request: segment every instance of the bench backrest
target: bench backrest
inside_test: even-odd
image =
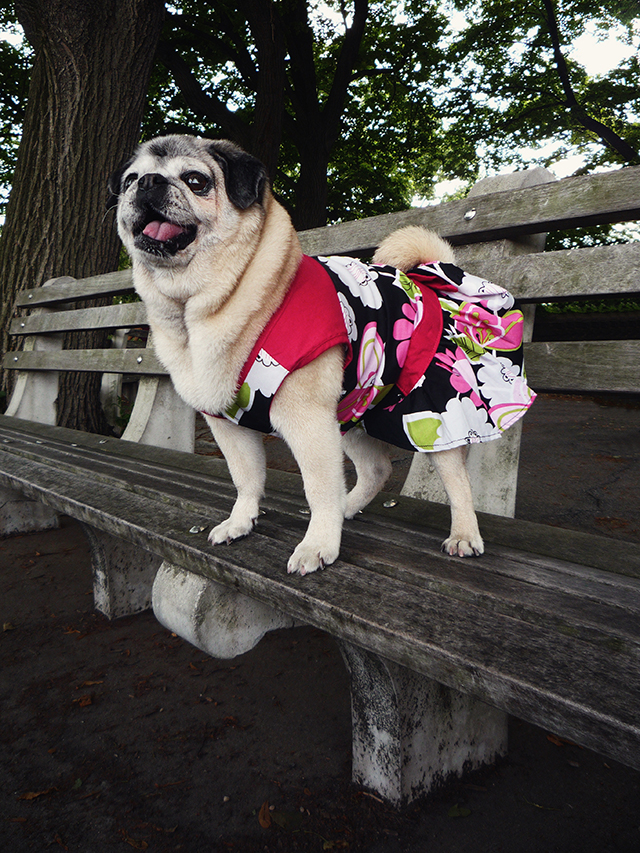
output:
[[[640,242],[542,253],[545,232],[596,224],[629,222],[640,218],[640,166],[610,172],[558,180],[542,168],[481,180],[466,199],[300,232],[304,252],[314,255],[343,254],[367,257],[386,235],[397,228],[418,223],[436,231],[455,245],[460,266],[506,287],[528,308],[530,341],[535,303],[640,293]],[[88,308],[76,307],[77,301],[126,295],[133,291],[130,270],[79,280],[62,277],[20,294],[15,307],[32,310],[29,316],[16,316],[9,331],[25,338],[23,350],[5,354],[3,367],[20,371],[8,414],[54,424],[58,371],[96,371],[116,377],[127,375],[141,378],[135,406],[123,438],[188,450],[193,449],[193,415],[176,397],[151,345],[142,350],[113,346],[100,350],[62,350],[63,333],[93,328],[124,330],[145,324],[145,308],[139,301]],[[527,375],[535,390],[584,392],[607,391],[640,393],[640,340],[598,341],[528,342],[526,350]],[[486,493],[476,495],[478,508],[507,515],[514,513],[519,431],[510,429],[510,441],[477,454],[478,478]],[[407,485],[408,493],[439,500],[443,496],[422,486],[422,474]],[[504,485],[507,468],[512,483]]]
[[[331,254],[370,255],[383,238],[394,229],[409,225],[422,225],[439,233],[453,244],[462,267],[509,289],[521,302],[531,304],[563,300],[640,294],[640,242],[541,253],[545,233],[599,224],[624,223],[640,219],[640,167],[630,167],[611,172],[552,181],[547,170],[538,169],[482,180],[466,199],[331,226],[300,233],[306,254]],[[526,360],[527,373],[533,387],[540,390],[586,392],[603,391],[640,392],[640,342],[615,341],[613,345],[596,342],[529,343]],[[522,183],[538,179],[541,183],[510,188],[520,175]],[[532,243],[531,235],[544,235],[539,244]]]

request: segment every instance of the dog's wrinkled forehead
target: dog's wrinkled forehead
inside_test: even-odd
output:
[[[134,174],[138,178],[151,173],[159,173],[169,177],[179,177],[189,170],[206,169],[214,180],[221,172],[229,199],[242,210],[257,201],[261,204],[267,177],[262,163],[228,140],[213,140],[192,136],[175,135],[162,137],[143,143],[132,158],[120,173],[121,179]]]
[[[184,167],[207,166],[213,169],[216,159],[211,154],[204,142],[196,137],[176,136],[168,136],[143,143],[129,163],[126,171],[134,171],[141,176],[150,172],[159,172],[167,174],[179,174]]]

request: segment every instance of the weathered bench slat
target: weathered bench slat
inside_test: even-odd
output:
[[[530,254],[507,259],[496,260],[488,256],[468,265],[464,260],[464,252],[458,253],[462,256],[461,265],[470,271],[505,287],[517,298],[527,302],[545,302],[562,299],[640,293],[640,242],[623,245],[594,247],[570,250]]]
[[[12,321],[10,328],[10,334],[21,335],[55,333],[57,332],[115,328],[127,328],[146,324],[146,312],[143,302],[122,304],[48,313],[35,314],[28,317],[16,318]]]
[[[415,588],[417,596],[426,590],[553,629],[600,644],[618,646],[624,637],[634,645],[639,654],[640,628],[637,616],[640,581],[597,572],[568,573],[566,562],[541,559],[536,563],[528,553],[525,572],[514,550],[490,546],[488,566],[485,561],[460,563],[443,558],[439,550],[439,534],[388,520],[373,519],[366,513],[347,526],[346,560],[356,552],[358,565]],[[78,446],[71,450],[69,446],[47,439],[36,445],[35,438],[1,429],[0,434],[10,441],[3,449],[18,457],[35,462],[41,461],[55,468],[80,475],[84,468],[90,468],[96,481],[155,501],[172,494],[186,514],[224,516],[233,499],[233,490],[227,477],[212,477],[204,469],[220,470],[220,466],[202,461],[200,471],[177,469],[167,464],[150,464],[134,457],[122,458],[117,442],[102,439],[100,449]],[[269,500],[269,510],[291,516],[300,525],[300,497],[296,495],[288,502],[280,496]],[[384,549],[371,549],[371,541],[384,542]],[[410,504],[412,499],[403,499],[403,503]],[[425,572],[425,559],[430,568]]]
[[[603,246],[523,256],[501,261],[485,258],[480,262],[478,273],[509,288],[516,297],[528,301],[548,301],[553,298],[571,298],[640,292],[640,242],[625,245]],[[133,291],[130,269],[85,280],[24,291],[19,294],[16,304],[25,307],[50,306],[82,298],[106,296]],[[29,316],[11,327],[11,334],[28,334],[18,323],[34,319]]]
[[[614,343],[595,341],[591,342],[539,342],[525,345],[525,361],[529,380],[535,389],[550,391],[579,390],[584,392],[607,391],[636,393],[640,391],[640,376],[637,369],[640,357],[640,341],[623,341]],[[49,371],[64,370],[116,373],[134,373],[144,375],[166,375],[166,371],[157,359],[152,349],[111,349],[107,350],[63,350],[56,352],[21,351],[5,354],[2,365],[8,369]]]
[[[0,448],[4,483],[41,498],[57,508],[138,545],[145,545],[161,556],[275,606],[287,601],[287,611],[299,618],[490,703],[494,702],[523,718],[546,725],[588,746],[607,738],[611,756],[631,764],[640,760],[640,731],[636,725],[635,697],[640,686],[637,662],[632,656],[582,641],[549,628],[525,622],[465,602],[469,615],[462,627],[456,618],[460,603],[449,596],[424,590],[410,598],[403,583],[358,566],[357,548],[347,532],[347,557],[328,572],[302,579],[285,575],[286,556],[297,533],[280,519],[267,516],[255,535],[229,548],[207,548],[189,531],[188,524],[209,525],[209,516],[192,517],[180,507],[105,485],[98,489],[81,476],[13,456]],[[630,697],[627,706],[619,707],[620,692]],[[640,609],[638,595],[627,607]],[[594,683],[601,685],[596,696],[590,686]]]
[[[640,341],[633,341],[545,342],[530,343],[526,347],[525,363],[528,378],[534,388],[547,391],[603,391],[627,393],[640,393]]]
[[[50,371],[61,370],[66,371],[120,373],[130,373],[146,375],[166,375],[166,371],[160,363],[151,349],[125,349],[91,350],[62,350],[54,352],[19,352],[7,353],[3,360],[3,366],[8,369]]]
[[[409,225],[423,225],[434,230],[456,245],[513,238],[521,235],[559,230],[573,227],[630,221],[640,218],[640,167],[627,167],[614,172],[569,178],[559,181],[507,192],[492,193],[467,199],[339,224],[325,229],[314,229],[300,233],[303,250],[309,254],[368,254],[392,230]]]
[[[42,457],[44,443],[55,465],[77,470],[76,458],[83,453],[86,465],[99,481],[105,475],[107,484],[119,476],[123,487],[134,488],[145,495],[143,482],[149,483],[152,489],[173,489],[185,508],[198,513],[203,505],[210,506],[215,494],[231,503],[235,495],[226,464],[223,460],[189,454],[32,423],[23,424],[19,420],[0,415],[0,448],[34,461]],[[504,546],[510,550],[512,560],[507,576],[556,588],[559,584],[549,579],[560,570],[566,579],[563,583],[570,590],[573,576],[578,580],[593,577],[590,567],[611,573],[611,583],[619,586],[625,582],[623,576],[640,579],[640,549],[630,549],[627,542],[591,534],[483,513],[479,513],[481,524],[494,546]],[[404,541],[406,547],[422,549],[424,544],[413,545],[406,531],[434,530],[439,537],[449,523],[449,509],[443,505],[394,494],[394,507],[384,506],[390,496],[382,493],[368,506],[366,515],[358,516],[358,527],[366,531],[366,536],[379,543]],[[305,503],[300,477],[271,469],[268,473],[268,482],[274,491],[270,499],[273,508],[297,517]],[[519,558],[515,551],[548,557],[543,575],[539,566],[532,567],[528,557]],[[601,581],[607,576],[598,571],[595,576]]]
[[[116,295],[133,291],[132,272],[130,268],[80,280],[76,280],[70,277],[63,277],[53,280],[44,287],[21,291],[18,295],[16,301],[16,306],[30,308],[30,307],[51,305],[83,299],[91,299],[100,297]]]

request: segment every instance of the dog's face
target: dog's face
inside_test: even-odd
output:
[[[118,202],[118,232],[132,259],[150,267],[179,268],[187,266],[197,254],[234,237],[249,209],[262,203],[266,181],[266,172],[262,164],[232,143],[187,136],[166,136],[147,142],[140,146],[133,158],[111,177],[109,189]]]

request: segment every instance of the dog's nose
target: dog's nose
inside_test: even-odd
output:
[[[146,192],[156,187],[168,184],[168,179],[164,176],[158,173],[148,173],[139,178],[138,185],[139,190]]]

